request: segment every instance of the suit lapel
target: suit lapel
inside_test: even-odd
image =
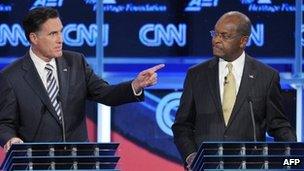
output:
[[[231,126],[230,125],[233,121],[241,107],[243,103],[248,101],[248,95],[254,84],[256,79],[257,73],[253,62],[252,61],[251,56],[250,58],[247,54],[245,58],[245,63],[242,77],[239,89],[231,116],[230,117],[227,127]]]
[[[54,117],[58,123],[59,125],[60,123],[58,117],[54,108],[52,105],[47,92],[39,75],[36,69],[34,64],[30,58],[29,54],[28,54],[24,57],[23,68],[25,71],[25,73],[23,77],[25,80],[35,93],[41,100],[46,106],[47,108]]]
[[[58,76],[59,82],[59,84],[60,96],[63,110],[66,106],[66,104],[69,86],[69,78],[70,68],[67,63],[65,59],[62,57],[56,59],[57,65]]]
[[[222,112],[222,108],[220,96],[219,80],[218,71],[218,60],[219,59],[215,58],[210,62],[208,72],[207,77],[208,75],[208,78],[209,88],[212,96],[215,103],[215,105],[219,114],[220,114],[223,121],[224,123],[224,120]]]

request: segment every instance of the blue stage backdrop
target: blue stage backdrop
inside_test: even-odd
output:
[[[293,58],[294,54],[294,0],[238,0],[231,2],[227,2],[223,0],[182,0],[177,2],[168,0],[148,0],[134,1],[104,0],[105,21],[103,27],[103,42],[106,57],[140,57],[144,58],[157,57],[207,57],[211,56],[210,35],[209,31],[212,30],[217,19],[224,13],[231,10],[237,10],[243,12],[251,18],[252,22],[252,35],[248,44],[247,51],[254,56],[259,57]],[[14,57],[22,55],[27,48],[28,42],[26,41],[20,24],[24,16],[29,9],[39,6],[48,6],[57,8],[61,14],[61,18],[64,24],[63,35],[66,48],[82,52],[88,56],[95,57],[96,33],[95,15],[96,5],[96,0],[75,0],[71,1],[63,0],[2,0],[0,3],[0,15],[1,19],[0,28],[0,45],[1,49],[0,56],[5,57]]]

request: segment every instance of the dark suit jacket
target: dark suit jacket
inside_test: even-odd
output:
[[[174,141],[184,160],[190,154],[196,151],[203,141],[253,141],[253,129],[249,103],[250,98],[253,102],[253,107],[256,126],[257,141],[265,141],[265,135],[266,131],[278,141],[295,141],[296,137],[288,121],[284,115],[282,104],[281,88],[279,82],[279,76],[277,72],[271,68],[246,55],[243,73],[236,101],[230,118],[226,127],[225,124],[222,109],[220,95],[218,73],[218,59],[215,58],[195,66],[188,71],[184,85],[184,89],[179,108],[177,112],[175,122],[172,127],[174,135]]]
[[[29,53],[3,70],[0,74],[0,142],[2,146],[11,138],[16,136],[21,138],[24,142],[45,141],[59,142],[62,141],[62,128],[55,111],[51,103],[42,81],[29,55]],[[134,96],[131,85],[131,81],[115,85],[110,85],[106,82],[97,76],[86,62],[83,55],[69,51],[63,51],[63,57],[56,58],[60,91],[60,99],[62,106],[64,116],[66,137],[66,141],[87,141],[87,133],[85,117],[85,105],[86,99],[112,106],[130,102],[139,101],[143,99],[143,94],[139,98]]]

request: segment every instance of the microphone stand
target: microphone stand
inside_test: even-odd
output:
[[[253,106],[253,102],[251,98],[249,97],[248,99],[250,108],[251,120],[252,120],[253,132],[254,143],[255,143],[257,142],[256,131],[255,119],[254,115]],[[257,146],[255,145],[254,144],[254,149],[257,150]]]

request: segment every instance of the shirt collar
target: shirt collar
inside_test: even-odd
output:
[[[245,59],[245,51],[243,51],[241,55],[235,60],[231,62],[233,66],[233,68],[242,68],[243,65],[244,67]],[[225,68],[228,63],[227,61],[226,61],[221,58],[219,60],[219,64],[221,68]]]

